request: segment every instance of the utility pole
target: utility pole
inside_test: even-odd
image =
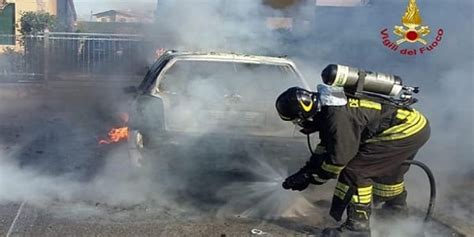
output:
[[[44,66],[43,71],[44,80],[47,84],[49,80],[50,66],[50,59],[51,61],[50,52],[50,42],[49,38],[50,34],[49,29],[47,29],[44,31],[43,44],[44,44],[43,51],[44,49],[43,59],[44,63],[43,68]]]

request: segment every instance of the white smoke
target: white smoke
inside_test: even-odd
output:
[[[379,30],[398,24],[405,10],[406,2],[374,1],[370,7],[350,8],[326,8],[314,9],[314,27],[307,33],[292,31],[295,40],[283,39],[280,34],[265,27],[266,16],[284,17],[305,15],[311,18],[308,8],[295,7],[284,11],[278,11],[262,5],[259,1],[247,1],[243,4],[229,5],[224,11],[219,1],[201,2],[194,4],[169,3],[164,13],[157,18],[160,27],[147,33],[156,36],[156,44],[165,47],[189,50],[218,51],[236,51],[259,54],[266,53],[291,55],[304,70],[309,81],[314,84],[318,82],[321,69],[331,63],[346,64],[370,70],[396,74],[401,76],[406,84],[421,86],[420,101],[416,107],[427,115],[432,127],[431,141],[418,154],[417,159],[427,163],[432,169],[438,181],[439,194],[437,212],[453,216],[465,221],[472,221],[473,210],[469,206],[470,202],[456,195],[464,186],[473,180],[473,113],[471,104],[474,100],[472,91],[473,75],[472,1],[467,0],[443,1],[418,1],[424,21],[433,29],[443,28],[446,34],[441,44],[428,55],[412,57],[398,55],[383,46],[379,37]],[[39,203],[56,198],[68,201],[79,200],[97,200],[111,204],[138,203],[151,199],[163,200],[174,199],[174,191],[178,193],[193,185],[193,173],[186,171],[195,171],[203,164],[197,161],[185,162],[181,159],[175,160],[183,168],[177,173],[162,171],[167,174],[180,174],[179,178],[156,183],[145,179],[138,182],[128,181],[128,177],[113,159],[122,155],[112,155],[96,169],[92,169],[95,175],[90,180],[82,181],[74,171],[60,172],[55,175],[48,174],[48,168],[69,167],[60,161],[43,164],[39,170],[33,165],[22,165],[17,155],[30,148],[21,141],[14,151],[2,152],[0,163],[0,201],[11,201],[26,200]],[[427,183],[421,173],[412,170],[407,180],[410,204],[423,208],[427,201]],[[222,187],[221,194],[241,193],[235,190],[242,189],[248,191],[243,197],[255,198],[258,193],[251,194],[249,190],[263,188],[254,183],[231,183]],[[274,202],[278,205],[281,198],[263,200],[263,208],[254,208],[258,215],[266,217],[265,210],[273,211],[268,202]],[[233,210],[247,200],[229,199],[230,204],[220,211]],[[77,134],[92,134],[89,130],[74,126],[66,128]],[[92,160],[80,161],[78,157],[64,158],[68,162],[79,162],[82,166]],[[279,186],[274,184],[273,197],[280,197]],[[97,119],[96,114],[85,118],[92,121]],[[9,113],[3,105],[1,114]],[[287,172],[282,172],[274,176],[280,178]],[[272,185],[273,177],[265,181]],[[472,197],[472,192],[464,191],[466,195]],[[263,168],[261,172],[272,173]],[[258,156],[250,152],[249,157]],[[95,103],[94,97],[88,102]],[[93,107],[93,111],[102,109]]]

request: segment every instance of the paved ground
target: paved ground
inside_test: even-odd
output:
[[[321,228],[335,224],[326,217],[332,189],[331,185],[308,191],[303,195],[284,192],[278,187],[282,174],[271,161],[259,162],[249,159],[242,164],[231,163],[254,168],[249,171],[264,174],[257,179],[245,177],[233,171],[218,172],[207,165],[217,160],[211,159],[203,163],[180,158],[145,169],[143,176],[129,170],[124,146],[102,148],[97,145],[98,140],[115,122],[116,104],[123,104],[121,96],[109,92],[118,91],[119,86],[101,87],[104,93],[100,93],[94,88],[62,88],[60,93],[35,86],[23,87],[11,86],[0,88],[0,236],[10,237],[15,236],[252,236],[251,229],[256,228],[268,233],[263,236],[305,236],[311,232],[318,233]],[[416,225],[402,222],[377,228],[378,236],[409,236],[417,231]],[[456,236],[450,227],[436,223],[430,227],[432,233],[426,236]],[[169,170],[170,164],[176,163],[185,168]],[[284,216],[277,219],[274,215]],[[203,170],[195,168],[209,167]]]
[[[258,236],[251,233],[251,229],[259,229],[269,234],[264,236],[307,236],[311,233],[318,235],[320,230],[311,226],[307,218],[284,218],[272,221],[249,218],[218,218],[206,216],[189,216],[183,215],[179,216],[161,211],[157,212],[141,208],[135,210],[112,207],[98,207],[95,211],[93,206],[85,207],[82,213],[77,211],[75,205],[70,203],[39,208],[26,203],[1,205],[0,228],[0,236],[128,236]],[[394,225],[375,228],[376,236],[391,236],[395,237],[408,236],[416,236],[417,226],[405,223],[400,225],[407,229],[393,229]],[[440,237],[445,236],[462,236],[456,234],[447,227],[436,223],[429,228],[434,228],[424,236]],[[86,216],[85,212],[90,212]]]
[[[302,235],[300,231],[291,230],[274,224],[257,220],[241,219],[214,220],[205,218],[183,220],[179,218],[169,216],[165,219],[162,214],[155,218],[144,211],[140,213],[138,218],[128,217],[117,217],[118,213],[110,213],[101,217],[91,217],[83,219],[77,219],[76,217],[62,218],[53,215],[47,211],[37,209],[25,203],[20,210],[17,205],[11,205],[7,212],[2,212],[2,217],[5,221],[5,225],[1,230],[3,235],[10,236],[250,236],[251,228],[258,228],[269,232],[276,236]],[[119,215],[131,215],[131,211],[121,210]],[[115,219],[111,219],[115,215]]]

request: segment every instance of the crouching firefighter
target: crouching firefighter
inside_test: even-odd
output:
[[[340,227],[323,229],[322,237],[331,237],[348,236],[353,237],[370,237],[370,228],[371,204],[382,205],[382,210],[394,215],[407,213],[407,192],[404,185],[404,175],[408,170],[408,166],[402,166],[403,161],[414,159],[417,152],[429,139],[430,131],[428,120],[419,112],[409,106],[417,101],[411,95],[415,88],[401,86],[401,80],[396,76],[378,73],[366,72],[339,65],[329,65],[322,73],[323,81],[330,86],[318,85],[318,92],[312,92],[296,87],[289,88],[277,98],[276,109],[283,120],[292,122],[302,127],[301,132],[305,134],[319,132],[320,141],[309,161],[297,172],[287,178],[283,183],[283,188],[299,191],[305,190],[310,184],[321,185],[330,179],[338,179],[334,192],[330,213],[335,220],[340,221],[345,210],[348,218]],[[397,100],[384,96],[375,95],[374,92],[384,95],[399,94],[404,91],[402,99]],[[378,84],[384,76],[386,80],[386,86]],[[372,88],[372,93],[363,92],[366,87]]]

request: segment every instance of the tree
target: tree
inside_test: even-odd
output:
[[[37,12],[30,11],[26,12],[20,12],[21,17],[20,19],[19,26],[20,30],[19,31],[23,36],[30,35],[35,35],[43,32],[47,29],[51,31],[55,30],[58,26],[58,21],[57,17],[46,12]]]
[[[56,31],[58,26],[58,22],[57,17],[46,12],[37,12],[29,11],[27,12],[20,12],[21,17],[19,23],[19,31],[21,34],[20,44],[24,46],[24,50],[25,70],[33,72],[41,72],[44,68],[44,59],[46,51],[44,41],[46,39],[39,37],[30,37],[44,32],[47,30],[52,31]]]

